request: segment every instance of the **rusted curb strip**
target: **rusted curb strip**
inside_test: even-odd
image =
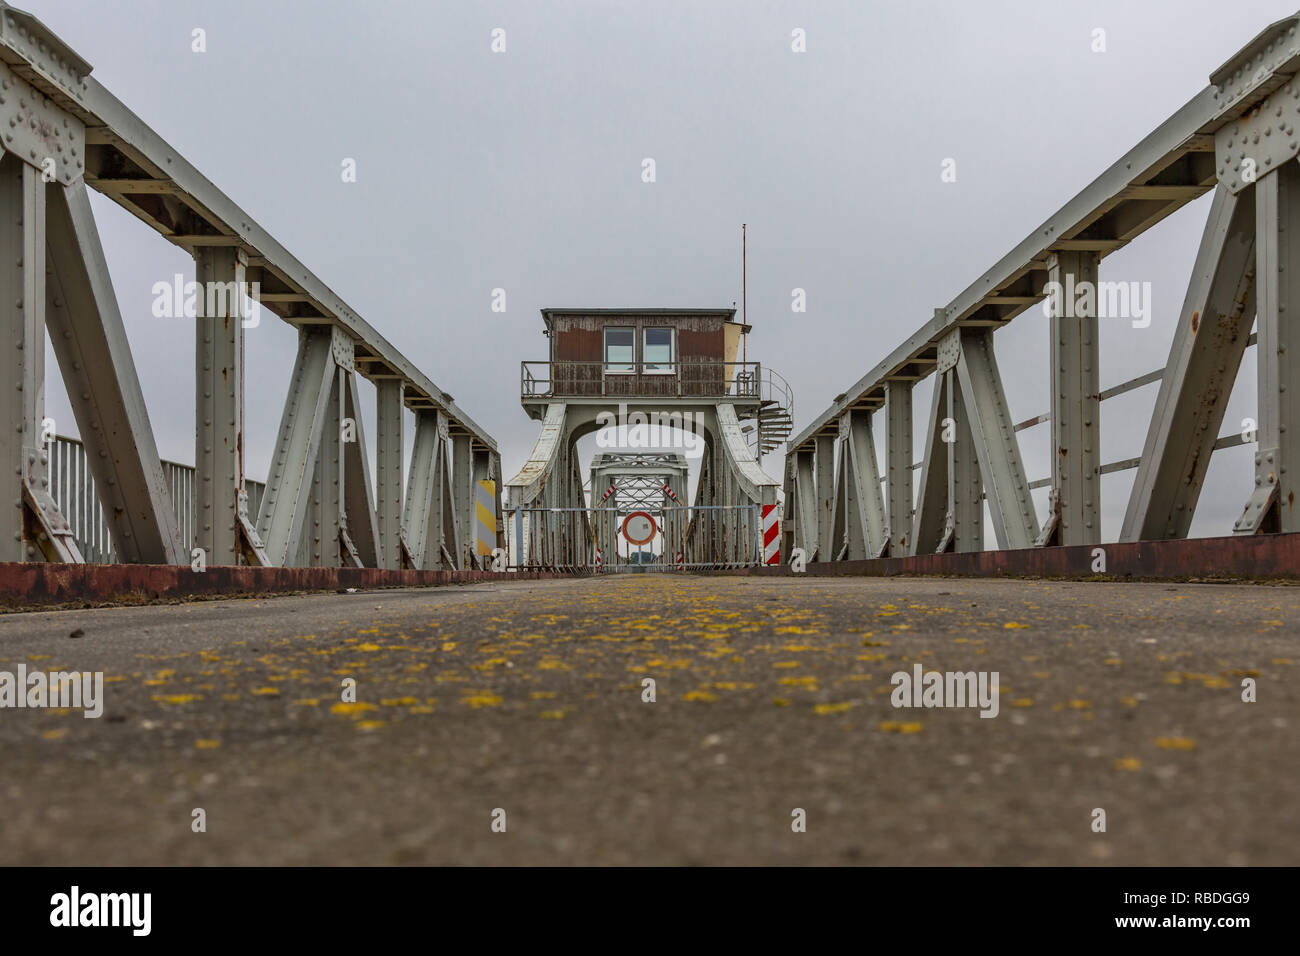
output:
[[[198,573],[186,567],[162,565],[74,565],[35,563],[0,563],[0,605],[11,607],[156,600],[330,590],[417,587],[486,582],[541,580],[585,576],[580,572],[525,571],[515,572],[386,570],[363,568],[266,568],[219,566]]]
[[[1300,580],[1300,533],[1224,537],[964,553],[932,554],[907,557],[806,564],[806,576],[869,576],[926,575],[1035,577],[1067,579],[1142,580],[1203,579]],[[734,569],[715,573],[744,575],[783,576],[794,574],[788,564],[778,567]],[[1104,555],[1104,570],[1094,570],[1098,548]]]

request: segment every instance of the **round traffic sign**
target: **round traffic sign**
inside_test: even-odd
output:
[[[638,511],[627,515],[622,524],[622,534],[633,545],[642,546],[653,540],[658,530],[653,518],[648,512]]]

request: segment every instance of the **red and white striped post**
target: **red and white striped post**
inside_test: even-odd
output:
[[[684,552],[679,550],[676,554],[676,566],[678,570],[685,570]]]
[[[762,505],[763,561],[764,565],[779,565],[780,558],[779,538],[780,534],[778,505]]]
[[[603,556],[603,551],[598,547],[595,551],[595,568],[598,572],[602,570]]]

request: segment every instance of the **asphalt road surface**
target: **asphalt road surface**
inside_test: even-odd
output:
[[[0,615],[0,669],[104,671],[104,716],[87,720],[79,710],[0,709],[0,864],[1300,864],[1296,795],[1300,778],[1300,587],[1037,582],[1004,580],[744,578],[634,574],[589,579]],[[976,708],[894,708],[891,674],[924,670],[999,673],[998,716],[983,719]],[[345,678],[355,679],[356,703],[343,701]],[[1256,702],[1242,702],[1245,679],[1254,679]],[[643,701],[645,677],[654,679],[655,701]],[[207,830],[194,832],[195,809],[202,809]],[[1097,808],[1105,811],[1105,832],[1094,832]]]

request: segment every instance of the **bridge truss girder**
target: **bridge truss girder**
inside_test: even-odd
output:
[[[47,326],[85,451],[77,480],[92,482],[116,559],[131,563],[190,564],[195,548],[205,565],[309,564],[386,567],[411,566],[402,523],[402,408],[440,417],[454,447],[455,468],[442,467],[425,486],[447,518],[439,529],[438,566],[481,567],[484,543],[499,544],[500,504],[495,481],[501,469],[495,443],[438,388],[225,195],[89,75],[93,68],[31,15],[0,1],[0,120],[9,119],[0,149],[0,268],[0,341],[8,347],[10,389],[0,390],[0,411],[14,427],[0,431],[0,463],[11,477],[10,508],[0,509],[0,560],[82,562],[78,541],[50,491],[44,357]],[[88,186],[106,195],[194,257],[196,283],[194,538],[185,542],[148,416],[88,197]],[[257,516],[250,514],[245,484],[244,343],[252,288],[256,304],[300,329],[300,345],[267,489]],[[378,488],[372,488],[356,387],[357,374],[374,381],[379,391]],[[92,510],[88,488],[66,488],[82,511]],[[492,497],[498,539],[479,518]],[[229,290],[215,298],[203,289]]]
[[[1256,442],[1254,485],[1233,533],[1300,532],[1300,284],[1300,137],[1300,17],[1299,13],[1271,25],[1211,75],[1209,85],[920,328],[788,443],[791,460],[786,467],[787,538],[818,561],[863,554],[846,502],[872,474],[862,441],[844,440],[845,421],[890,406],[887,441],[888,554],[982,550],[985,502],[1001,549],[1054,545],[1094,545],[1101,541],[1101,476],[1130,468],[1137,470],[1119,538],[1127,542],[1187,536],[1214,451]],[[1215,193],[1165,368],[1106,389],[1100,388],[1098,330],[1102,290],[1099,262],[1187,203],[1213,189]],[[994,358],[993,332],[1049,298],[1052,402],[1047,414],[1012,424]],[[1104,464],[1100,460],[1100,402],[1155,381],[1161,383],[1141,457]],[[1258,427],[1220,436],[1229,399],[1246,349],[1256,343]],[[1052,473],[1048,479],[1026,482],[1016,431],[1050,422]],[[936,378],[924,458],[915,464],[910,459],[910,387],[932,373]],[[817,508],[829,495],[845,513],[828,532]],[[907,544],[902,534],[910,505],[911,470],[922,470]],[[877,520],[874,496],[857,499],[858,527]],[[1046,486],[1049,504],[1040,529],[1029,491]],[[1091,306],[1068,300],[1059,291],[1091,285]],[[829,441],[841,452],[831,471],[817,466]],[[850,422],[848,433],[868,434],[870,426]]]

